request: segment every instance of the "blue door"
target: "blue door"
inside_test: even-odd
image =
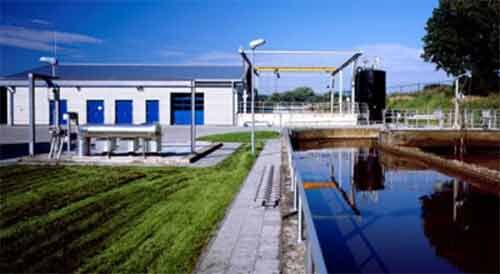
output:
[[[171,124],[176,125],[187,125],[191,124],[191,93],[171,93],[171,104],[172,108],[171,115]],[[197,93],[195,99],[195,124],[200,125],[204,125],[204,97],[202,93]]]
[[[87,100],[87,124],[104,124],[104,101],[102,100]]]
[[[67,121],[65,120],[63,120],[63,116],[66,112],[67,114],[67,100],[60,100],[60,105],[59,120],[59,124],[61,125],[65,125]],[[49,105],[49,123],[50,125],[54,125],[55,111],[55,100],[50,100]]]
[[[133,119],[132,116],[132,100],[116,100],[115,103],[115,123],[118,124],[132,124]]]
[[[157,100],[146,100],[146,123],[150,124],[157,123],[159,120],[159,101]]]

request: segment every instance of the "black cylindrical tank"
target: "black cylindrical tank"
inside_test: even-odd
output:
[[[356,84],[355,99],[357,103],[366,103],[369,109],[370,121],[382,121],[382,112],[385,108],[386,94],[386,71],[369,68],[359,68],[356,74]]]

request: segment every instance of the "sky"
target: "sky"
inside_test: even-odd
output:
[[[52,1],[0,0],[0,75],[6,75],[39,66],[38,57],[54,55],[54,36],[57,41],[57,56],[61,63],[138,63],[223,65],[242,64],[238,52],[239,47],[248,48],[248,41],[257,38],[264,38],[267,42],[260,49],[273,50],[338,50],[347,51],[360,50],[364,53],[362,59],[371,64],[376,56],[380,58],[380,67],[387,71],[388,86],[421,82],[434,82],[448,78],[442,71],[435,71],[435,65],[424,62],[420,57],[425,24],[439,0],[352,0],[308,1],[286,0],[268,1],[261,0],[245,1],[176,0],[164,1],[105,1],[78,0]],[[299,85],[313,85],[318,89],[325,89],[330,80],[324,75],[290,74],[277,79],[272,75],[263,76],[260,82],[262,89],[279,91]],[[285,64],[290,65],[328,65],[337,66],[349,56],[256,56],[257,65]],[[347,82],[349,73],[345,73]]]

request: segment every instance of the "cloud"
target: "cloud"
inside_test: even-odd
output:
[[[36,24],[41,25],[52,25],[49,21],[38,19],[33,19],[29,22]]]
[[[65,45],[69,46],[76,44],[97,44],[102,43],[102,40],[94,37],[78,33],[62,32],[55,32],[47,30],[40,30],[23,27],[0,25],[0,45],[15,47],[33,50],[50,51],[53,49],[54,35],[57,39],[58,49],[65,50]]]

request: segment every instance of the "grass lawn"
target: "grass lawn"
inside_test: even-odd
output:
[[[238,132],[221,134],[217,134],[201,137],[197,140],[216,142],[231,142],[250,143],[251,139],[251,135],[250,131],[246,132]],[[268,139],[274,139],[279,137],[280,133],[273,131],[256,131],[256,142],[260,142],[264,141]]]
[[[387,108],[394,109],[415,109],[423,111],[432,111],[436,109],[452,109],[454,106],[454,92],[451,87],[439,87],[437,88],[430,88],[417,92],[405,94],[392,94],[388,96],[386,102]],[[472,109],[500,109],[500,94],[491,93],[489,96],[466,96],[464,102],[461,103],[461,107]]]
[[[249,145],[244,145],[235,153],[216,166],[208,168],[166,167],[107,167],[85,166],[12,166],[0,168],[0,192],[1,196],[0,219],[0,273],[20,272],[41,273],[46,272],[59,273],[76,272],[107,273],[111,272],[130,273],[191,273],[202,249],[209,239],[211,233],[222,217],[255,160],[249,151]],[[220,136],[207,138],[232,139]],[[271,133],[262,133],[261,138]]]

